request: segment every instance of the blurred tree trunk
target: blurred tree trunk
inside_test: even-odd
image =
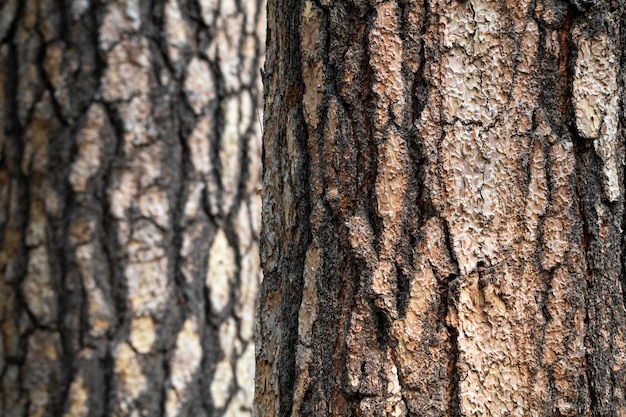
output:
[[[264,273],[258,318],[256,412],[260,416],[626,416],[626,318],[624,306],[624,81],[626,73],[626,11],[618,0],[577,1],[391,0],[385,1],[271,0],[268,9],[268,38],[261,261]]]
[[[260,200],[256,193],[260,179],[260,126],[256,115],[260,93],[259,61],[263,48],[265,11],[260,0],[240,1],[134,0],[86,1],[5,0],[0,9],[0,416],[243,416],[251,414],[254,366],[253,311],[260,274],[257,260]]]

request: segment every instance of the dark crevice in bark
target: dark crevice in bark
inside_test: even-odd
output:
[[[86,293],[81,281],[70,275],[75,267],[71,258],[72,246],[68,238],[74,214],[77,209],[76,196],[68,180],[71,166],[77,154],[76,136],[85,120],[84,109],[81,109],[81,115],[75,122],[66,118],[61,105],[55,98],[55,89],[44,68],[46,49],[42,46],[37,64],[39,74],[50,96],[50,102],[56,119],[63,127],[53,123],[48,145],[49,159],[48,168],[51,185],[64,201],[61,219],[49,219],[52,237],[50,250],[54,253],[55,262],[51,265],[53,276],[57,274],[57,294],[58,314],[56,322],[62,348],[61,367],[63,375],[58,391],[60,395],[58,404],[51,404],[54,415],[61,415],[67,403],[71,383],[76,371],[75,363],[77,351],[82,345],[85,332],[87,328]],[[71,47],[72,41],[68,33],[68,10],[62,2],[56,2],[60,17],[59,36],[64,42],[66,47]],[[70,321],[76,314],[77,303],[80,312],[77,322]],[[76,285],[79,289],[73,289]],[[96,43],[93,47],[98,48]]]
[[[152,78],[157,86],[163,87],[161,75],[158,70],[165,67],[173,80],[179,81],[184,78],[186,66],[179,68],[175,63],[171,61],[168,51],[168,42],[166,36],[166,28],[164,18],[165,1],[151,0],[150,5],[148,9],[149,13],[142,17],[142,31],[148,41],[150,50],[155,61],[151,68]]]
[[[85,108],[87,108],[100,93],[101,81],[107,66],[104,52],[99,49],[99,29],[102,24],[104,16],[104,5],[98,0],[89,0],[89,10],[93,12],[85,14],[89,20],[85,25],[89,30],[86,37],[91,47],[94,51],[93,55],[94,63],[93,73],[92,77],[94,81],[93,87],[90,91],[89,99],[87,101]]]
[[[373,241],[374,250],[379,254],[380,237],[383,230],[383,220],[378,211],[377,203],[376,184],[376,180],[378,176],[378,168],[377,163],[379,159],[378,148],[378,144],[375,137],[374,116],[376,111],[375,104],[376,103],[375,94],[372,90],[374,73],[370,63],[370,55],[369,48],[365,45],[364,50],[365,73],[364,75],[365,83],[364,88],[366,92],[363,98],[363,102],[370,105],[365,107],[366,119],[365,126],[367,130],[365,149],[365,153],[369,156],[370,165],[369,170],[371,177],[367,191],[367,195],[365,203],[366,207],[365,213],[372,230],[374,238]],[[367,41],[367,35],[371,32],[375,15],[370,14],[368,18],[366,34],[363,41]]]
[[[456,307],[459,297],[459,285],[462,278],[458,261],[456,257],[451,239],[451,235],[448,222],[444,219],[442,222],[444,230],[444,239],[445,245],[451,259],[453,268],[456,272],[447,276],[444,281],[440,283],[439,291],[441,299],[441,311],[439,316],[448,332],[450,345],[449,347],[450,357],[448,372],[449,385],[447,391],[449,398],[449,411],[451,417],[461,416],[460,386],[460,375],[458,367],[460,356],[458,343],[459,331],[453,324],[449,322],[448,317],[451,313],[456,314]]]
[[[220,152],[222,147],[223,133],[226,126],[226,117],[224,111],[225,100],[231,99],[226,91],[226,82],[220,68],[219,62],[210,61],[209,64],[215,79],[216,90],[216,105],[213,110],[213,125],[211,131],[210,144],[210,158],[213,168],[210,173],[217,187],[215,198],[219,219],[223,219],[227,216],[223,211],[223,201],[224,187],[220,173],[224,172],[224,169],[229,167],[223,167],[220,156]]]
[[[206,215],[209,223],[215,229],[220,223],[219,218],[213,215],[210,203],[210,193],[207,188],[206,183],[202,190],[201,201],[202,206],[203,214]]]
[[[586,165],[587,163],[582,161],[590,152],[584,138],[579,136],[575,126],[571,123],[569,127],[573,140],[576,165],[576,194],[578,198],[578,214],[581,221],[581,240],[582,250],[585,261],[585,280],[586,284],[585,293],[585,328],[587,332],[585,335],[585,344],[594,346],[594,342],[592,340],[594,336],[588,333],[591,327],[591,320],[589,316],[589,301],[588,294],[595,291],[591,272],[592,264],[589,253],[589,249],[593,238],[590,234],[588,220],[586,215],[587,209],[584,199],[584,184],[585,178],[588,174]],[[585,356],[585,373],[587,378],[588,392],[591,410],[598,410],[598,399],[596,394],[593,359],[588,349],[586,349]]]
[[[101,229],[103,233],[103,246],[106,257],[111,270],[111,288],[117,314],[117,324],[115,328],[115,332],[119,331],[127,320],[130,313],[127,307],[127,286],[124,277],[123,268],[126,260],[123,255],[124,251],[117,240],[116,231],[118,227],[111,209],[108,192],[116,179],[116,170],[119,164],[123,163],[124,159],[123,143],[124,129],[123,121],[114,105],[103,101],[103,105],[114,132],[115,146],[109,165],[104,168],[103,185],[105,196],[101,201],[102,207]]]
[[[170,362],[176,343],[176,337],[171,337],[167,344],[163,349],[161,363],[161,368],[162,382],[160,385],[160,394],[157,400],[159,405],[158,410],[161,417],[166,416],[166,406],[167,392],[171,385],[172,385],[170,380],[171,372]],[[176,327],[171,329],[172,334],[176,335],[182,327],[182,320]],[[176,289],[172,291],[172,297],[178,293]]]
[[[109,266],[111,295],[113,302],[117,321],[110,332],[110,336],[102,362],[104,373],[104,398],[103,417],[108,417],[115,409],[115,389],[116,391],[113,350],[121,338],[121,333],[124,329],[131,313],[128,308],[127,303],[128,288],[124,277],[125,253],[118,240],[116,232],[119,228],[112,212],[109,191],[117,180],[116,171],[124,159],[124,124],[115,105],[107,102],[101,102],[111,125],[114,143],[111,157],[107,165],[103,167],[103,180],[102,189],[100,226],[103,251]],[[106,66],[105,61],[101,61],[101,66]]]
[[[623,231],[626,226],[626,209],[623,195],[620,205],[623,211],[621,221],[619,228],[622,232],[621,251],[621,266],[619,283],[621,283],[622,291],[622,301],[626,306],[626,233]],[[625,92],[626,86],[626,13],[621,13],[619,39],[621,47],[617,49],[621,51],[620,62],[620,73],[617,81],[620,88]],[[626,155],[626,96],[622,94],[619,104],[619,111],[618,136],[620,139],[622,155]],[[622,190],[626,190],[626,169],[623,164],[618,169],[622,179]]]
[[[286,141],[288,134],[295,141],[296,155],[281,155],[280,172],[292,171],[286,166],[289,161],[298,161],[298,165],[293,170],[297,176],[286,178],[291,184],[295,207],[298,240],[292,242],[288,252],[286,246],[279,250],[278,271],[264,278],[265,282],[275,282],[280,289],[281,299],[290,301],[281,304],[279,312],[281,327],[280,355],[277,365],[281,371],[278,376],[279,415],[290,415],[292,411],[296,378],[295,360],[298,322],[298,312],[302,297],[304,261],[306,251],[311,241],[309,221],[311,211],[310,198],[307,189],[312,175],[307,156],[308,142],[303,113],[301,105],[303,93],[302,88],[299,26],[300,6],[292,3],[284,4],[278,3],[268,14],[276,14],[276,21],[268,23],[281,24],[283,33],[295,35],[279,38],[277,48],[271,50],[270,54],[277,54],[275,58],[285,63],[285,73],[278,76],[285,77],[281,83],[284,89],[281,94],[284,100],[281,104],[280,114],[293,117],[295,131],[287,133],[285,125],[281,125],[275,137],[269,139],[267,130],[263,141],[276,141],[276,149],[286,149]],[[267,158],[276,156],[264,154],[265,165],[270,163]]]
[[[171,104],[170,109],[173,116],[180,121],[177,126],[175,126],[178,139],[178,146],[180,150],[180,159],[178,163],[178,176],[175,188],[172,214],[173,236],[172,240],[174,249],[172,255],[174,259],[174,281],[181,290],[185,285],[185,281],[182,275],[181,270],[184,259],[182,258],[181,251],[183,243],[183,234],[185,229],[184,218],[185,220],[184,210],[187,199],[187,188],[191,180],[190,172],[192,167],[191,152],[187,138],[190,136],[193,126],[187,126],[186,121],[194,118],[191,110],[186,104],[183,98],[183,94],[179,88],[174,97],[178,98]]]
[[[71,223],[72,219],[71,214],[75,211],[74,194],[72,189],[63,178],[67,179],[69,176],[61,166],[70,167],[70,161],[59,161],[58,167],[54,168],[55,173],[61,171],[64,175],[59,180],[65,182],[64,187],[65,197],[63,214],[59,225],[55,225],[61,230],[56,233],[51,244],[57,267],[51,266],[52,270],[58,270],[58,282],[56,287],[60,289],[57,293],[58,314],[57,321],[57,326],[60,336],[62,348],[62,369],[65,375],[60,403],[58,404],[57,411],[60,415],[63,406],[66,402],[73,376],[71,371],[76,352],[72,345],[72,339],[76,330],[67,322],[67,318],[71,316],[74,307],[72,298],[73,292],[70,288],[72,284],[68,284],[68,276],[71,272],[72,266],[67,255],[72,245],[69,241]],[[71,147],[70,155],[76,155],[76,144],[73,140],[69,145]],[[55,181],[57,187],[59,183]],[[84,329],[81,325],[80,330]]]
[[[280,415],[289,415],[292,409],[295,379],[295,361],[298,321],[298,312],[302,297],[304,262],[293,262],[297,259],[304,260],[307,247],[309,246],[311,239],[308,221],[311,211],[308,193],[302,192],[298,207],[299,224],[301,240],[294,249],[294,253],[286,256],[294,260],[284,276],[288,280],[284,280],[282,284],[284,296],[293,301],[289,303],[282,303],[280,315],[282,319],[284,332],[288,336],[281,339],[281,349],[283,353],[279,361],[279,368],[284,372],[279,375],[280,387]],[[307,160],[299,171],[306,176],[299,181],[300,185],[308,184],[310,176],[310,168]],[[305,155],[307,146],[305,141],[299,140],[298,146],[300,155]],[[296,136],[302,138],[306,137],[306,132],[293,132]],[[303,116],[300,111],[299,117],[301,121],[300,126],[304,125]],[[293,282],[288,282],[293,278]]]
[[[592,144],[578,133],[574,108],[573,98],[567,94],[573,90],[574,66],[578,52],[572,38],[571,31],[576,12],[570,8],[567,15],[565,24],[560,35],[560,40],[562,53],[559,67],[564,78],[562,82],[563,100],[562,108],[567,133],[572,141],[576,175],[575,184],[576,208],[578,217],[581,221],[580,228],[580,239],[581,249],[585,263],[584,271],[585,279],[584,295],[585,301],[585,315],[584,320],[586,332],[584,336],[586,346],[594,346],[593,337],[589,332],[592,323],[589,314],[589,294],[594,285],[592,269],[593,263],[590,257],[590,247],[594,239],[590,231],[589,219],[587,217],[588,207],[592,201],[586,201],[587,185],[589,171],[594,164],[589,158],[593,158]],[[594,416],[599,408],[599,400],[596,394],[594,367],[592,354],[587,347],[585,351],[585,371],[587,393],[590,403],[590,409]],[[552,384],[553,373],[549,373],[550,380]]]
[[[544,272],[544,275],[547,275],[546,283],[542,293],[542,304],[541,306],[542,312],[546,321],[546,325],[541,329],[543,340],[545,340],[545,332],[548,325],[553,318],[548,309],[548,303],[551,297],[554,298],[552,282],[553,282],[556,267]],[[558,381],[555,375],[555,366],[546,363],[542,356],[540,362],[547,372],[547,380],[550,391],[552,401],[548,404],[551,406],[551,410],[556,414],[560,414],[554,398],[556,393],[558,393],[556,385]],[[541,345],[539,349],[540,354],[544,355],[547,346]]]
[[[456,310],[455,304],[459,296],[458,292],[459,278],[458,274],[452,274],[445,278],[444,283],[439,289],[440,300],[441,299],[439,316],[448,332],[450,345],[449,348],[450,361],[448,365],[448,375],[449,383],[447,388],[449,411],[449,416],[456,417],[461,415],[460,396],[460,375],[458,365],[460,358],[458,343],[459,334],[458,329],[448,322],[447,316],[450,314],[450,310]]]
[[[219,340],[219,324],[216,320],[211,310],[210,294],[207,285],[202,285],[203,297],[203,302],[205,318],[206,322],[204,326],[204,336],[201,340],[203,355],[202,354],[201,367],[202,373],[200,380],[201,392],[210,393],[210,388],[215,376],[214,373],[216,365],[222,358],[223,354],[219,348],[213,341]],[[204,409],[210,412],[214,412],[215,408],[212,395],[202,395],[202,405]],[[207,271],[203,271],[205,275]]]
[[[19,286],[26,274],[28,255],[27,257],[24,235],[28,222],[27,214],[30,203],[30,196],[28,180],[22,173],[20,165],[23,157],[24,147],[23,135],[25,130],[19,121],[18,84],[19,64],[16,44],[14,40],[18,25],[23,13],[24,3],[18,2],[17,11],[5,44],[7,52],[6,63],[4,70],[5,84],[0,86],[4,89],[6,100],[4,107],[5,113],[0,117],[4,117],[5,137],[6,142],[2,151],[0,163],[6,166],[9,176],[14,180],[11,187],[15,186],[18,204],[18,209],[14,211],[13,215],[22,217],[18,220],[21,237],[19,247],[13,260],[13,267],[11,271],[4,270],[4,279],[12,286],[20,305],[24,305]],[[5,234],[0,233],[0,242],[4,248],[6,244],[4,240]],[[11,201],[7,201],[7,211],[10,210]],[[5,222],[1,231],[7,226]]]
[[[185,13],[190,21],[197,25],[195,33],[196,33],[196,38],[198,49],[202,50],[211,40],[210,32],[213,28],[207,25],[202,16],[202,8],[198,0],[190,0],[184,3],[186,7],[181,7],[181,12]],[[202,38],[203,35],[209,35],[206,39]]]
[[[404,272],[401,266],[396,262],[397,288],[396,297],[396,301],[399,319],[405,317],[408,304],[410,287],[410,279]]]
[[[24,6],[24,2],[18,2],[18,8],[14,22],[8,34],[8,41],[5,45],[7,49],[7,64],[4,69],[5,83],[2,87],[5,91],[5,97],[8,98],[4,105],[5,112],[4,116],[4,121],[6,137],[12,144],[15,148],[16,152],[15,159],[18,163],[14,166],[16,171],[15,174],[19,174],[24,178],[19,168],[24,146],[23,139],[24,126],[20,123],[19,118],[18,88],[19,84],[19,63],[17,46],[14,40],[18,27],[19,21],[22,17]]]
[[[375,322],[376,326],[376,340],[378,344],[380,352],[384,352],[389,345],[391,340],[389,332],[393,323],[392,319],[386,311],[376,306],[373,300],[369,302],[371,311],[374,315]],[[381,379],[386,379],[383,369],[381,369]]]
[[[18,398],[24,398],[23,366],[27,355],[27,342],[34,329],[20,322],[26,315],[32,322],[32,314],[29,312],[20,287],[27,273],[28,255],[25,240],[25,232],[28,225],[28,213],[30,205],[30,187],[28,179],[22,172],[21,165],[25,145],[23,139],[25,128],[19,121],[19,104],[18,100],[19,70],[18,50],[15,38],[19,25],[24,13],[24,2],[18,2],[17,9],[6,38],[0,47],[5,47],[6,55],[4,70],[5,84],[0,86],[4,91],[5,102],[3,107],[4,113],[0,117],[4,118],[4,133],[5,141],[1,154],[0,166],[5,166],[9,177],[13,179],[7,203],[7,211],[11,210],[11,196],[15,193],[17,205],[10,215],[17,217],[14,223],[20,234],[19,242],[10,242],[19,245],[14,250],[11,269],[5,267],[2,277],[10,288],[15,297],[13,316],[6,319],[13,320],[17,329],[26,327],[25,332],[11,336],[18,339],[18,349],[14,354],[4,351],[6,364],[1,375],[3,381],[11,365],[17,365],[18,378]],[[4,242],[6,224],[4,223],[0,235],[0,244],[4,251],[8,242]],[[4,400],[6,393],[0,393],[0,399]]]
[[[165,188],[171,208],[168,223],[169,227],[162,230],[170,244],[166,244],[165,253],[169,260],[168,281],[172,283],[166,303],[174,310],[158,321],[156,349],[158,352],[156,356],[154,366],[160,366],[156,393],[150,395],[149,401],[154,402],[151,408],[161,416],[166,415],[166,405],[167,393],[171,386],[171,370],[170,362],[175,351],[177,340],[176,336],[181,329],[185,318],[189,316],[188,298],[184,290],[185,279],[182,275],[183,259],[181,255],[184,227],[183,223],[186,188],[189,176],[190,158],[186,138],[193,127],[187,126],[194,117],[184,100],[184,94],[177,75],[184,74],[186,67],[183,62],[177,67],[170,61],[167,49],[166,29],[164,15],[165,1],[152,1],[142,20],[142,31],[149,40],[149,45],[154,61],[151,69],[152,73],[151,79],[155,80],[157,86],[150,94],[150,105],[162,132],[161,137],[169,154],[168,161],[171,165],[170,182]],[[163,72],[167,72],[170,77],[170,86],[162,85],[160,81]],[[148,374],[155,374],[154,370],[150,370]]]
[[[413,83],[413,90],[411,93],[411,100],[413,116],[412,117],[412,125],[414,126],[416,121],[421,119],[421,115],[427,104],[430,96],[431,86],[424,72],[427,64],[426,55],[425,51],[426,47],[423,40],[426,36],[430,23],[429,17],[431,13],[429,9],[429,0],[423,0],[423,6],[421,28],[419,35],[420,42],[419,65],[418,71],[414,74]]]
[[[252,139],[252,132],[254,124],[257,122],[255,117],[251,117],[249,125],[245,133],[238,138],[240,142],[240,146],[238,158],[238,166],[230,168],[240,169],[237,187],[237,191],[234,197],[233,202],[227,217],[228,223],[232,225],[237,216],[243,202],[246,201],[246,196],[248,195],[247,186],[250,176],[250,171],[249,167],[251,158],[250,153],[250,148],[249,144]],[[256,114],[257,108],[255,104],[252,110],[252,114]],[[236,238],[236,234],[233,228],[233,237]]]
[[[103,393],[103,404],[101,416],[104,417],[108,417],[112,415],[114,402],[114,392],[115,387],[113,382],[114,378],[114,360],[112,356],[112,352],[110,346],[105,353],[104,357],[101,361],[101,367],[104,373],[104,381],[102,382],[104,386]],[[94,409],[89,411],[94,412]]]
[[[23,10],[26,2],[22,1],[16,1],[16,4],[14,14],[8,29],[6,32],[4,37],[0,39],[0,46],[6,42],[10,42],[14,39],[16,30],[18,26],[18,23],[22,15]],[[4,12],[4,8],[1,8],[0,11]]]

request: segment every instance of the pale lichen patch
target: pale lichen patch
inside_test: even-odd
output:
[[[169,201],[165,192],[161,188],[155,187],[151,187],[140,195],[137,204],[139,210],[141,214],[151,219],[159,226],[164,229],[166,229],[170,223]]]
[[[156,326],[153,318],[149,316],[143,316],[141,317],[137,317],[132,319],[129,337],[130,344],[139,354],[147,354],[152,350],[156,337]]]
[[[108,50],[110,46],[119,41],[125,33],[139,31],[141,24],[140,0],[130,0],[124,1],[118,0],[108,3],[108,9],[99,32],[99,39],[100,45],[104,50]]]
[[[235,347],[238,341],[237,338],[238,337],[237,330],[237,324],[234,318],[230,317],[223,322],[220,326],[219,331],[219,344],[223,355],[226,359],[233,360],[236,356]]]
[[[146,95],[132,97],[129,102],[119,103],[119,109],[122,115],[123,113],[124,139],[126,149],[136,146],[146,145],[155,140],[158,135],[158,129],[156,124],[153,120],[153,110],[150,101]]]
[[[253,381],[255,372],[255,348],[253,343],[248,343],[246,348],[237,360],[236,365],[236,377],[240,389],[237,396],[242,398],[241,399],[242,408],[249,408],[253,401],[254,394],[253,385],[244,383],[246,381]]]
[[[187,72],[184,84],[185,93],[192,108],[197,115],[201,114],[203,109],[216,95],[216,86],[208,62],[199,58],[194,56],[189,63],[187,67]]]
[[[176,346],[170,365],[171,372],[170,377],[171,386],[167,393],[165,406],[166,410],[166,416],[171,417],[177,416],[180,409],[188,397],[189,386],[193,380],[194,376],[199,368],[203,354],[200,338],[199,329],[196,317],[187,318],[177,337]]]
[[[44,201],[34,195],[30,205],[29,218],[29,222],[26,230],[25,239],[25,244],[31,247],[42,245],[46,243],[46,229],[48,225],[48,221],[44,205]]]
[[[190,155],[194,170],[203,175],[207,175],[211,172],[212,166],[210,158],[210,142],[209,138],[212,127],[212,118],[208,116],[205,116],[197,123],[188,140],[188,145],[190,149]]]
[[[138,316],[155,313],[162,309],[168,297],[168,259],[164,256],[163,239],[163,233],[153,222],[142,220],[135,223],[133,233],[128,245],[129,260],[124,273],[127,282],[128,298],[133,312]]]
[[[83,284],[87,297],[88,306],[87,310],[88,316],[87,320],[89,327],[88,331],[90,336],[95,337],[101,337],[105,335],[111,327],[115,319],[111,300],[106,298],[103,291],[98,285],[96,281],[97,273],[94,267],[93,259],[95,254],[94,244],[90,243],[80,245],[76,249],[76,258],[80,271]]]
[[[178,4],[178,0],[168,0],[165,6],[166,36],[168,47],[168,52],[171,59],[175,62],[179,60],[183,49],[190,38],[187,26],[183,20]]]
[[[229,393],[233,384],[233,373],[232,364],[229,359],[224,359],[218,363],[214,374],[213,381],[211,384],[210,391],[214,406],[219,409],[225,406],[229,397]]]
[[[209,252],[208,269],[206,279],[206,285],[210,293],[211,307],[217,312],[222,311],[228,304],[230,300],[230,287],[234,281],[237,270],[235,253],[226,236],[223,230],[219,228]]]
[[[239,97],[226,99],[222,104],[224,111],[224,129],[222,133],[219,155],[221,166],[220,176],[222,183],[222,209],[225,214],[229,212],[235,200],[238,190],[238,184],[240,180],[241,172],[240,158],[241,146],[240,134],[238,129],[239,125],[241,102]]]
[[[115,348],[113,353],[114,359],[114,368],[118,399],[120,410],[124,413],[130,412],[133,408],[133,403],[147,387],[148,383],[140,364],[137,355],[129,345],[125,343],[121,343]]]
[[[77,156],[71,170],[69,179],[75,191],[80,192],[85,192],[89,179],[95,175],[99,170],[101,163],[101,157],[103,142],[101,135],[101,131],[108,122],[107,117],[101,105],[97,104],[92,104],[87,113],[86,121],[79,134],[77,140]]]
[[[85,385],[82,373],[79,373],[77,377],[71,383],[68,396],[69,400],[69,407],[62,417],[87,417],[89,412],[88,400],[89,396],[88,390]]]
[[[239,12],[228,15],[219,14],[216,25],[217,31],[215,38],[207,52],[210,59],[215,59],[219,66],[220,72],[223,77],[223,81],[228,92],[237,92],[241,87],[240,71],[242,63],[238,49],[242,42],[241,41],[243,34],[241,29],[244,22],[244,16]],[[220,5],[226,6],[225,2],[220,2]]]
[[[151,67],[151,58],[146,38],[139,38],[125,39],[114,46],[108,54],[107,60],[108,64],[106,71],[102,79],[102,84],[101,93],[103,98],[108,101],[128,101],[134,96],[143,95],[147,94],[152,88],[152,84],[149,74],[149,70]]]
[[[241,288],[238,302],[235,308],[235,313],[240,321],[239,330],[239,334],[242,340],[247,341],[251,341],[254,334],[254,324],[256,311],[255,304],[256,297],[258,293],[259,282],[257,278],[260,273],[260,269],[258,253],[259,253],[258,246],[255,242],[241,260]]]
[[[167,275],[167,258],[161,258],[143,262],[129,264],[125,270],[125,275],[128,285],[128,298],[133,311],[140,315],[161,311],[167,299],[167,290],[168,286]]]
[[[242,390],[239,390],[234,396],[229,403],[227,407],[222,415],[224,417],[248,417],[252,416],[252,410],[250,409],[249,402],[247,402],[246,397]]]
[[[209,26],[213,26],[217,13],[217,7],[218,9],[219,0],[199,0],[198,2],[200,7],[200,11],[203,19],[205,23]]]
[[[28,264],[26,276],[22,285],[22,289],[26,303],[28,308],[42,325],[53,325],[56,320],[58,309],[58,304],[57,295],[53,287],[52,274],[48,252],[44,244],[29,250],[28,257]]]
[[[136,193],[138,188],[137,180],[131,171],[125,169],[119,176],[117,181],[111,185],[108,191],[110,198],[110,209],[113,217],[119,220],[125,219],[127,212],[132,205]],[[126,242],[125,238],[122,242]]]

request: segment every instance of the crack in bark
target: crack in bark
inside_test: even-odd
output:
[[[449,375],[449,379],[448,394],[450,399],[449,403],[450,417],[456,417],[461,415],[460,384],[460,375],[458,367],[460,359],[460,355],[458,343],[459,331],[453,324],[449,323],[448,318],[451,309],[456,310],[456,303],[458,302],[459,288],[461,278],[459,264],[455,254],[451,239],[451,235],[448,221],[444,218],[442,222],[444,230],[444,242],[450,258],[452,262],[455,273],[451,274],[445,278],[440,285],[440,292],[442,299],[442,313],[445,313],[444,325],[449,333],[451,359],[448,371]]]

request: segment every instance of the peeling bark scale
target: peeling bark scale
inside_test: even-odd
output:
[[[626,74],[626,15],[624,1],[501,0],[346,0],[270,0],[268,8],[261,257],[264,276],[259,300],[255,409],[256,416],[626,416],[626,343],[624,227],[624,82]]]
[[[254,363],[253,327],[256,295],[260,277],[258,254],[261,198],[256,192],[261,181],[259,106],[262,87],[258,69],[264,48],[265,8],[261,0],[106,0],[8,0],[0,2],[0,415],[4,417],[174,416],[248,416],[252,414]]]

